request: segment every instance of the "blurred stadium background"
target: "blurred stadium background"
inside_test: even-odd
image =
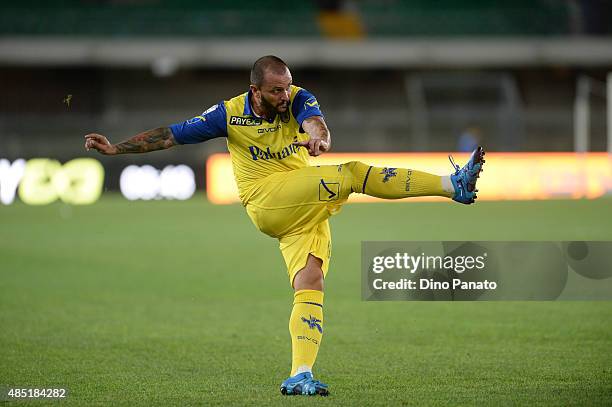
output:
[[[459,207],[437,202],[348,206],[334,223],[335,265],[328,288],[330,333],[321,351],[323,380],[331,379],[341,397],[334,400],[347,405],[501,403],[610,404],[610,303],[501,303],[480,307],[476,304],[359,304],[359,241],[364,240],[461,240],[475,218],[482,226],[472,237],[483,240],[612,240],[612,163],[612,102],[612,5],[606,0],[519,0],[501,3],[483,0],[331,0],[288,2],[261,0],[218,2],[187,0],[4,0],[0,5],[0,317],[0,385],[71,385],[75,404],[199,404],[268,404],[279,401],[275,393],[290,355],[284,334],[289,296],[281,258],[273,241],[257,234],[240,206],[213,206],[204,193],[211,183],[234,183],[227,171],[207,180],[206,160],[226,151],[224,139],[163,152],[107,158],[83,151],[83,135],[96,131],[117,142],[144,130],[191,118],[216,103],[247,90],[249,67],[258,56],[275,53],[289,63],[295,83],[316,94],[332,132],[334,153],[426,153],[466,151],[479,142],[501,162],[511,156],[519,160],[485,181],[491,184],[538,176],[558,189],[548,194],[538,185],[527,198],[600,198],[590,200],[482,202],[471,208],[472,220]],[[249,340],[239,336],[239,325],[270,325],[271,336],[253,336],[270,348],[254,355]],[[262,288],[248,311],[238,306],[250,284]],[[189,202],[132,202],[127,199],[192,198]],[[101,167],[89,161],[66,162],[85,157],[97,159]],[[446,165],[445,156],[435,155],[435,165]],[[352,373],[355,368],[366,373],[357,380]]]

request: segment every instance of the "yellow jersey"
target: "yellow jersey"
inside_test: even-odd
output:
[[[313,116],[323,116],[316,98],[310,92],[292,84],[290,94],[290,104],[286,113],[280,114],[269,120],[257,116],[251,108],[249,91],[213,106],[201,114],[191,119],[169,126],[178,144],[189,144],[202,142],[217,137],[227,137],[227,144],[232,161],[234,174],[242,203],[246,205],[260,182],[272,173],[288,171],[304,167],[309,165],[309,156],[306,148],[293,145],[296,142],[309,139],[301,127],[303,120]]]

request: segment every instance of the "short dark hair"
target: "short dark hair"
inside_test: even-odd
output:
[[[273,55],[268,55],[260,58],[256,60],[251,70],[250,77],[251,84],[260,87],[263,83],[265,71],[269,70],[278,74],[283,74],[288,67],[284,61],[278,57]]]

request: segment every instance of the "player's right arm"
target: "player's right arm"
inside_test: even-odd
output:
[[[107,155],[112,155],[130,153],[141,153],[159,150],[166,149],[178,144],[172,132],[169,127],[161,127],[154,129],[145,131],[136,135],[129,139],[114,145],[103,135],[92,133],[85,136],[85,147],[88,151],[93,148],[102,154]]]
[[[226,113],[224,102],[220,102],[201,114],[183,122],[142,132],[129,139],[117,144],[113,144],[103,135],[92,133],[85,136],[85,146],[86,150],[94,149],[102,154],[111,155],[130,153],[142,153],[170,148],[178,144],[188,144],[199,143],[213,138],[227,136]]]

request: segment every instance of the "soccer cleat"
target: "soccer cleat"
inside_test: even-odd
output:
[[[325,384],[315,380],[310,372],[304,372],[288,378],[281,384],[280,389],[282,395],[316,395],[327,396],[329,395],[328,386]]]
[[[477,194],[476,183],[485,162],[484,157],[485,153],[482,147],[478,146],[472,153],[467,163],[461,168],[456,164],[449,154],[449,159],[455,170],[455,173],[450,176],[455,192],[452,199],[463,204],[472,204],[477,198]]]

